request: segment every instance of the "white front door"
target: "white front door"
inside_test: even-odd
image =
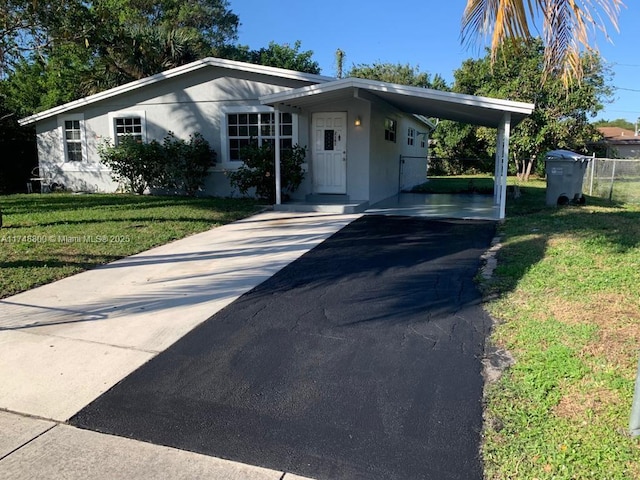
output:
[[[324,112],[312,114],[312,133],[313,149],[312,153],[313,181],[314,193],[327,194],[346,194],[346,148],[347,144],[346,131],[346,124],[347,116],[346,112]]]

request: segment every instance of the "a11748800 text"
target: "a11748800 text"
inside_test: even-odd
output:
[[[127,235],[79,235],[75,236],[63,235],[6,235],[0,237],[0,243],[7,243],[11,244],[22,243],[61,243],[65,244],[82,243],[131,243],[131,238]]]

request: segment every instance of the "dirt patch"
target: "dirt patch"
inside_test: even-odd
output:
[[[557,405],[552,409],[556,416],[576,421],[587,422],[590,417],[605,415],[609,406],[618,404],[621,400],[618,392],[599,386],[590,385],[588,381],[583,381],[570,387],[570,391],[565,394]]]
[[[579,301],[572,301],[564,299],[559,299],[559,301],[550,305],[550,310],[556,319],[568,324],[595,324],[605,328],[609,325],[634,319],[640,324],[640,299],[632,298],[628,295],[616,293],[599,293],[594,295],[592,299],[586,299],[584,298]]]
[[[588,343],[580,352],[586,356],[594,356],[606,358],[608,365],[629,367],[629,358],[635,359],[638,344],[640,344],[640,299],[631,298],[627,295],[612,293],[601,293],[596,295],[591,299],[584,299],[580,302],[564,300],[549,305],[549,311],[557,320],[570,325],[583,324],[598,325],[597,341]]]

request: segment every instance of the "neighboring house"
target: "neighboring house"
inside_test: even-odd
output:
[[[603,139],[596,145],[603,147],[605,158],[640,158],[640,136],[634,131],[617,127],[598,127],[598,131],[603,135]]]
[[[532,112],[532,104],[465,95],[354,78],[340,79],[215,58],[207,58],[45,111],[21,120],[21,125],[36,124],[40,170],[72,190],[93,191],[114,191],[119,187],[111,179],[108,169],[100,163],[97,148],[102,139],[109,137],[115,142],[124,134],[134,135],[142,141],[160,140],[170,131],[182,139],[195,132],[201,133],[217,153],[217,164],[211,171],[204,188],[203,194],[226,196],[235,194],[224,172],[241,166],[240,149],[253,138],[276,145],[277,166],[279,162],[279,150],[295,144],[308,147],[305,181],[292,196],[292,200],[358,202],[363,208],[426,180],[428,135],[434,127],[427,117],[445,118],[497,128],[496,204],[503,205],[506,189],[506,163],[510,128]]]

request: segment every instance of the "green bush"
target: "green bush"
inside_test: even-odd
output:
[[[111,169],[112,178],[123,185],[126,191],[140,195],[148,188],[180,190],[192,196],[203,186],[209,168],[215,164],[216,154],[199,132],[189,136],[188,142],[178,138],[170,131],[160,143],[154,140],[148,143],[141,143],[130,137],[121,138],[119,144],[114,146],[110,138],[104,141],[97,148],[102,163]]]
[[[255,188],[256,195],[259,199],[274,203],[276,195],[275,184],[275,154],[273,146],[267,143],[261,146],[253,145],[243,148],[241,152],[244,162],[242,166],[235,171],[226,172],[231,185],[239,190],[245,196],[251,188]],[[306,147],[295,145],[290,149],[283,149],[281,157],[281,187],[283,199],[287,199],[291,193],[297,189],[305,177],[302,168],[306,155]]]

